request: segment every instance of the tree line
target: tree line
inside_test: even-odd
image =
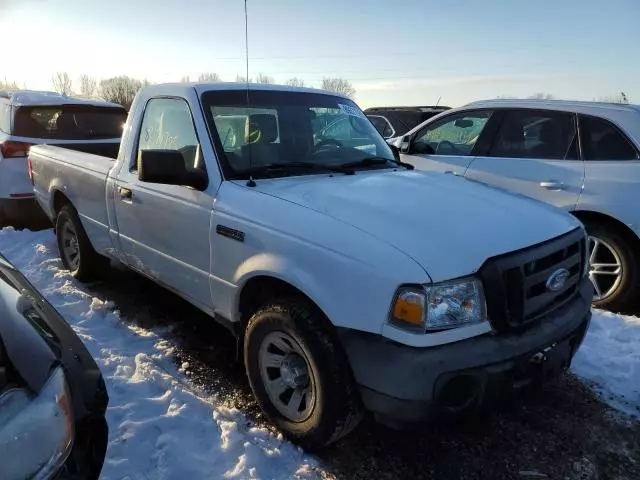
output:
[[[119,104],[129,109],[137,92],[143,87],[152,84],[146,79],[141,80],[124,75],[100,80],[84,74],[79,77],[77,84],[78,90],[74,90],[73,81],[67,72],[56,72],[52,77],[52,86],[53,90],[63,95],[69,95],[78,94],[83,97],[90,98],[97,98]],[[347,79],[327,77],[322,79],[320,86],[321,89],[343,94],[351,98],[355,97],[356,91],[352,84]],[[271,84],[275,83],[274,77],[259,72],[255,78],[247,79],[239,74],[236,78],[235,82],[246,82],[262,84]],[[214,83],[222,81],[220,75],[215,72],[202,73],[193,81]],[[304,80],[293,76],[284,83],[291,86],[302,87],[306,86]],[[185,83],[192,82],[189,75],[181,77],[180,82]]]

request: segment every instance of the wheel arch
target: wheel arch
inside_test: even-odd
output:
[[[613,229],[618,233],[638,251],[640,251],[640,239],[636,233],[626,224],[620,220],[610,215],[600,212],[589,210],[575,210],[577,211],[570,212],[583,223],[597,223]]]

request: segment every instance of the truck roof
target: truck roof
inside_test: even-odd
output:
[[[195,89],[199,95],[207,91],[216,91],[243,90],[247,90],[247,83],[243,82],[217,82],[213,83],[193,82],[187,82],[183,83],[169,83],[153,85],[148,86],[143,89],[147,96],[160,95],[173,93],[178,94],[184,94],[189,89]],[[248,86],[249,91],[279,91],[327,94],[347,98],[347,97],[341,94],[320,89],[301,87],[295,87],[286,85],[249,83]]]
[[[100,100],[80,98],[62,95],[56,92],[18,89],[5,89],[0,91],[0,98],[8,99],[10,105],[17,106],[48,106],[67,105],[71,104],[78,105],[86,105],[106,107],[117,107],[122,108],[122,106],[117,104]]]

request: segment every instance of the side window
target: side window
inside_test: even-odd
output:
[[[581,141],[584,160],[635,160],[639,158],[638,152],[628,139],[627,140],[619,130],[607,121],[593,117],[585,116],[580,116]]]
[[[574,115],[570,113],[547,111],[514,110],[505,112],[503,119],[497,133],[492,142],[488,156],[495,157],[529,158],[562,160],[577,159],[576,144],[576,131]]]
[[[392,127],[389,122],[385,117],[377,115],[370,115],[368,117],[376,129],[384,138],[388,138],[392,136],[394,132]]]
[[[199,142],[196,134],[191,112],[187,102],[181,99],[165,98],[158,98],[149,100],[145,109],[139,139],[138,150],[166,149],[171,150],[179,150],[182,154],[187,168],[200,168],[204,170],[204,164],[200,156]]]
[[[488,111],[473,111],[471,112],[463,112],[451,115],[427,126],[417,136],[411,148],[411,153],[426,154],[463,156],[469,155],[485,127],[492,113]]]
[[[9,133],[10,127],[9,123],[10,117],[10,108],[9,104],[4,102],[0,102],[0,131],[5,133]]]

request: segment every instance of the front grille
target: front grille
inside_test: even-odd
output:
[[[576,229],[570,233],[535,246],[489,259],[485,263],[480,270],[480,276],[483,282],[486,296],[488,314],[495,329],[501,331],[519,328],[547,314],[563,305],[577,294],[584,269],[586,242],[582,229]],[[555,292],[547,288],[547,282],[552,274],[563,268],[569,272],[563,286]]]

